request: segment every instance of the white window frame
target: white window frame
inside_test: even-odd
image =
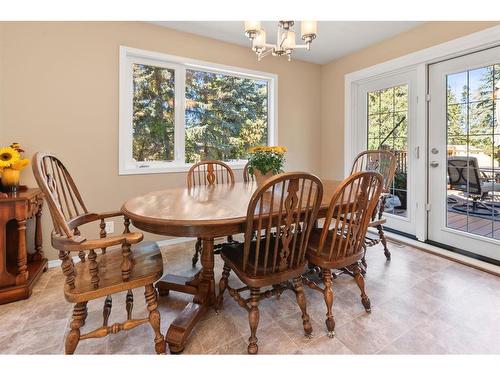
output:
[[[268,145],[275,146],[278,142],[278,76],[274,74],[218,64],[177,56],[123,46],[120,45],[119,73],[119,175],[187,172],[192,164],[185,162],[185,77],[186,69],[193,69],[216,73],[220,73],[238,77],[264,80],[268,82]],[[133,130],[133,82],[132,67],[133,63],[138,63],[173,69],[175,73],[175,117],[174,140],[174,161],[157,161],[139,162],[133,159],[132,154]],[[247,160],[237,160],[226,162],[232,169],[243,169]]]

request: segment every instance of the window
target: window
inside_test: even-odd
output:
[[[367,100],[368,104],[368,149],[372,150],[383,149],[390,150],[396,155],[397,163],[396,171],[393,184],[387,202],[385,212],[391,213],[401,216],[407,216],[407,202],[408,148],[408,85],[400,85],[379,90],[368,92],[368,96]]]
[[[120,124],[119,167],[120,174],[153,173],[186,171],[192,163],[210,159],[222,160],[237,168],[245,165],[248,148],[259,145],[274,145],[276,141],[276,96],[277,76],[270,74],[211,64],[178,57],[121,47],[120,66]]]

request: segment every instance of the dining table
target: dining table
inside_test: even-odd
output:
[[[183,351],[189,336],[196,324],[200,322],[209,309],[215,305],[216,300],[214,266],[214,239],[244,233],[248,206],[252,196],[258,187],[255,181],[226,184],[199,185],[189,188],[171,188],[152,192],[127,200],[122,207],[122,213],[129,219],[135,227],[146,232],[168,236],[202,238],[201,268],[194,276],[190,277],[166,274],[157,282],[156,287],[160,295],[167,295],[172,290],[193,295],[193,299],[173,321],[167,331],[166,340],[172,353],[179,353]],[[341,181],[332,180],[323,180],[323,195],[318,218],[324,218],[334,193]]]

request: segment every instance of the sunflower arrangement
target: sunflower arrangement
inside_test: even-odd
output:
[[[23,150],[18,143],[13,143],[8,147],[0,148],[0,174],[4,169],[9,168],[16,170],[21,170],[29,164],[29,160],[22,157]]]
[[[249,149],[249,155],[248,170],[250,174],[255,175],[257,171],[262,175],[282,173],[285,160],[285,153],[287,152],[287,148],[282,146],[257,146]]]
[[[0,148],[0,174],[2,175],[1,179],[3,187],[8,189],[10,191],[16,191],[19,184],[19,172],[29,164],[29,159],[22,157],[24,151],[18,143],[12,143],[9,147]]]

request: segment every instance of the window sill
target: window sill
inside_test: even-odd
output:
[[[181,173],[186,173],[190,169],[193,164],[175,164],[167,165],[163,164],[160,166],[138,167],[139,166],[119,166],[119,175],[135,175],[152,174],[156,174]],[[239,160],[241,161],[225,162],[229,167],[234,170],[243,170],[247,162],[246,160]]]

